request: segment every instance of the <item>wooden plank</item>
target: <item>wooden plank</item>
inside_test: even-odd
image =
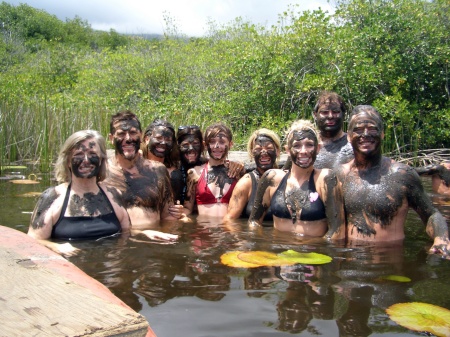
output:
[[[0,312],[2,313],[0,321],[0,336],[111,336],[115,335],[126,336],[154,336],[147,322],[143,316],[135,312],[118,299],[105,287],[85,274],[71,263],[40,245],[31,238],[21,232],[5,234],[5,227],[0,227]],[[14,247],[13,242],[18,242]]]

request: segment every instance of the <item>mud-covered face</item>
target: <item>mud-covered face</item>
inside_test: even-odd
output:
[[[259,135],[254,142],[254,146],[252,151],[255,161],[255,163],[258,169],[263,172],[273,168],[276,161],[277,156],[277,152],[275,144],[272,139],[268,137],[263,135]]]
[[[349,126],[348,135],[348,139],[352,146],[354,151],[365,154],[372,154],[381,151],[381,142],[384,136],[380,119],[370,113],[362,112],[352,117]]]
[[[169,156],[173,148],[173,142],[174,134],[171,129],[164,126],[156,126],[153,130],[150,136],[146,137],[147,146],[149,151],[150,152],[157,157],[163,158]]]
[[[302,168],[308,168],[312,166],[315,162],[318,150],[318,141],[316,135],[312,131],[306,130],[300,131],[293,131],[292,135],[289,141],[288,148],[291,159],[294,164]]]
[[[316,114],[315,112],[315,117],[317,121],[317,125],[321,133],[328,137],[332,137],[338,134],[342,130],[343,120],[343,114],[339,102],[331,102],[328,100],[320,105]]]
[[[212,159],[219,160],[225,159],[227,157],[230,147],[230,141],[226,135],[225,133],[219,132],[216,137],[212,137],[208,139],[207,138],[206,144],[209,155]]]
[[[77,147],[72,150],[72,155],[70,161],[70,167],[71,171],[76,177],[81,178],[90,178],[95,177],[99,174],[101,161],[100,156],[101,151],[99,146],[94,139],[89,139],[80,143]]]
[[[201,153],[201,142],[199,138],[195,137],[195,135],[190,134],[185,136],[183,140],[179,145],[179,149],[181,157],[180,158],[184,165],[193,165],[197,163],[200,157]]]
[[[125,157],[125,159],[131,160],[135,158],[138,153],[140,146],[141,133],[138,122],[134,120],[129,120],[125,121],[119,121],[114,124],[114,133],[112,136],[114,145],[117,153]]]

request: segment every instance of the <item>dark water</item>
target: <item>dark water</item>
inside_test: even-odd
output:
[[[172,245],[154,244],[141,235],[130,238],[112,238],[96,241],[74,243],[83,253],[68,259],[82,270],[104,284],[117,296],[131,307],[145,316],[158,336],[196,336],[304,336],[425,336],[401,327],[389,319],[384,310],[393,303],[416,301],[430,303],[450,309],[450,262],[426,253],[431,244],[424,232],[424,226],[414,212],[410,212],[406,226],[407,238],[403,245],[345,247],[316,241],[306,242],[294,235],[276,233],[268,227],[258,232],[248,232],[243,220],[225,228],[220,222],[202,221],[183,225],[163,223],[163,230],[181,235],[179,241]],[[265,267],[242,269],[227,267],[220,262],[220,255],[231,250],[263,250],[277,253],[289,249],[304,252],[318,252],[334,257],[332,262],[322,266]],[[37,197],[23,196],[28,192],[41,192],[52,183],[44,179],[39,185],[21,185],[0,179],[0,224],[26,232]],[[450,199],[432,196],[436,206],[450,219]],[[397,275],[409,277],[412,281],[404,283],[382,280],[385,275]],[[429,180],[425,179],[426,189],[430,188]]]

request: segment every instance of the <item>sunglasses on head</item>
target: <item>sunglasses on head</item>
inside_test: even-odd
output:
[[[200,130],[199,126],[195,125],[183,125],[178,127],[178,132],[182,131],[188,133],[192,132],[190,131],[195,131]]]

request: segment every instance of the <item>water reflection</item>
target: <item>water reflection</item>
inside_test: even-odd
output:
[[[403,337],[418,335],[391,322],[384,310],[393,303],[419,301],[434,304],[450,309],[450,262],[426,253],[431,243],[423,234],[424,226],[414,213],[410,213],[407,224],[405,243],[383,245],[343,245],[329,244],[316,239],[307,241],[288,233],[276,233],[269,227],[257,232],[247,231],[245,221],[239,220],[225,227],[218,221],[199,219],[191,224],[164,223],[163,230],[181,235],[180,240],[174,245],[162,245],[151,242],[144,236],[110,238],[96,241],[74,243],[82,250],[81,254],[70,258],[71,262],[102,283],[132,308],[146,316],[156,334],[162,336],[287,336],[294,334],[301,336],[361,336],[402,334]],[[289,249],[304,252],[316,252],[332,256],[332,263],[319,266],[264,267],[245,269],[229,268],[220,262],[220,255],[231,250],[263,250],[277,253]],[[36,199],[18,196],[31,191],[44,190],[47,186],[17,186],[1,180],[2,190],[0,210],[2,224],[26,232],[30,215],[22,212],[32,211]],[[443,198],[432,196],[435,203],[444,214],[450,214],[450,205]],[[412,281],[402,283],[385,279],[389,275],[407,276]]]

